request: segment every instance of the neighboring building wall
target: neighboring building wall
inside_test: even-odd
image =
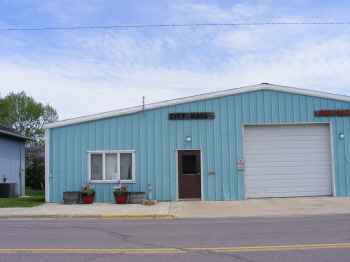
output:
[[[290,123],[310,123],[319,122],[331,123],[332,131],[335,185],[335,196],[350,196],[350,188],[349,165],[345,159],[350,157],[350,117],[314,117],[314,110],[325,109],[350,109],[350,103],[302,95],[273,91],[261,90],[256,91],[145,111],[145,118],[142,112],[133,114],[50,129],[49,134],[49,174],[53,174],[49,181],[49,202],[63,202],[62,195],[64,191],[78,190],[87,184],[87,151],[94,150],[135,150],[135,184],[128,184],[130,191],[143,191],[147,192],[148,184],[152,184],[152,199],[177,201],[176,149],[202,149],[202,166],[203,200],[245,200],[244,171],[237,171],[237,158],[243,158],[242,124]],[[215,112],[215,120],[194,120],[172,121],[168,120],[168,113],[176,112]],[[94,184],[97,192],[95,200],[99,202],[111,202],[113,189],[116,184]],[[344,133],[345,139],[339,139],[339,133]],[[208,175],[208,171],[215,171],[215,175]],[[191,136],[191,142],[186,141],[186,136]]]
[[[25,141],[14,138],[13,137],[0,135],[0,172],[1,182],[3,182],[3,175],[5,174],[7,181],[5,182],[13,182],[17,183],[17,195],[25,195],[25,171],[24,173],[25,167]],[[23,170],[21,176],[21,182],[20,179],[20,172],[21,168]]]

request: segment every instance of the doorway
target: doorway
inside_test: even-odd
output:
[[[200,150],[179,150],[178,153],[178,196],[179,200],[201,200],[201,157]]]

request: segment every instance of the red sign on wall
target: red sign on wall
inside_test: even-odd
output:
[[[350,116],[350,110],[315,110],[315,115],[316,117],[331,116]]]
[[[237,164],[238,170],[245,170],[245,159],[237,159]]]

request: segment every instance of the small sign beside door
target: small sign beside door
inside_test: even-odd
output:
[[[245,159],[237,159],[237,164],[238,170],[245,170]]]

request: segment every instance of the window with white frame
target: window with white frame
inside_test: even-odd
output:
[[[127,150],[129,151],[88,151],[88,179],[95,183],[103,182],[108,183],[115,183],[120,180],[122,183],[135,182],[135,151]]]

